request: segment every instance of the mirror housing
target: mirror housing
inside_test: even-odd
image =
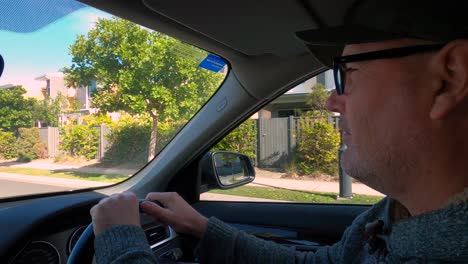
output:
[[[201,179],[199,193],[207,192],[212,189],[231,189],[252,182],[255,178],[255,170],[249,157],[239,153],[224,151],[216,151],[212,152],[209,152],[204,155],[200,162],[201,174]]]

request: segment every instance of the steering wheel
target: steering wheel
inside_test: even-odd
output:
[[[73,264],[92,263],[94,250],[94,239],[95,237],[93,229],[93,225],[91,222],[86,228],[79,238],[77,242],[73,248],[68,259],[67,264]],[[141,208],[141,204],[146,201],[153,202],[159,206],[164,207],[160,202],[145,199],[141,199],[139,202],[139,208],[140,213],[144,213]]]
[[[94,244],[94,239],[95,237],[93,229],[93,225],[91,222],[86,228],[79,238],[77,242],[73,248],[68,259],[67,264],[92,263],[94,252],[93,248]]]

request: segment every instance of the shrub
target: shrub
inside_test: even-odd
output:
[[[172,139],[187,122],[187,120],[181,120],[177,121],[159,122],[158,125],[158,133],[157,138],[156,153],[159,153]]]
[[[214,146],[212,150],[220,150],[236,152],[244,154],[255,160],[256,156],[256,140],[257,130],[255,120],[249,119],[233,130],[221,140],[218,144]]]
[[[66,151],[70,156],[75,157],[83,157],[88,160],[92,159],[96,156],[98,149],[98,141],[99,137],[98,132],[95,128],[87,125],[79,125],[72,124],[64,126],[61,130],[60,141],[60,150]]]
[[[131,161],[139,163],[146,163],[148,154],[148,149],[151,132],[151,124],[149,119],[126,116],[122,116],[116,123],[111,126],[111,132],[107,136],[110,145],[103,160],[107,162],[115,163]]]
[[[0,159],[9,159],[16,158],[17,154],[16,139],[13,133],[14,132],[6,132],[0,131]]]
[[[307,121],[301,119],[299,122],[300,130],[300,134],[297,135],[297,154],[298,164],[301,174],[310,175],[319,172],[326,173],[332,175],[338,175],[338,152],[340,140],[339,134],[325,119],[316,120],[311,124],[307,123]]]
[[[111,117],[106,114],[99,113],[97,114],[93,114],[82,117],[85,124],[92,127],[101,125],[102,124],[108,125],[109,126],[113,124]]]
[[[122,115],[119,120],[119,121],[111,125],[111,132],[107,135],[110,145],[103,160],[109,163],[132,162],[140,164],[147,164],[148,152],[152,126],[152,122],[148,115],[144,115],[138,116]],[[156,146],[156,154],[163,149],[186,122],[185,120],[180,120],[176,122],[159,122]]]
[[[41,141],[40,137],[40,133],[38,128],[19,128],[18,131],[17,145],[18,153],[18,160],[21,161],[28,162],[35,159],[42,158],[47,158],[47,148],[44,142]]]

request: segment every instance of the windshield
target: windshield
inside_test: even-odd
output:
[[[191,118],[220,86],[227,73],[227,66],[223,59],[168,36],[71,0],[33,0],[29,1],[7,1],[0,6],[0,54],[5,61],[4,71],[0,78],[0,198],[98,187],[118,183],[130,177],[155,157],[158,153]]]

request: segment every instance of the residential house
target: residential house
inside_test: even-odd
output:
[[[287,92],[270,103],[258,112],[252,117],[253,119],[262,118],[266,119],[273,118],[293,116],[299,116],[301,112],[309,110],[311,108],[307,105],[308,95],[314,86],[318,83],[324,85],[326,89],[330,90],[334,88],[333,73],[332,71],[327,71],[316,76],[298,85]]]
[[[65,96],[68,101],[69,105],[76,103],[78,104],[79,108],[78,110],[72,113],[63,114],[59,119],[59,123],[64,123],[70,121],[71,119],[80,121],[83,115],[86,115],[97,112],[97,109],[91,108],[90,101],[93,90],[97,88],[95,83],[88,87],[70,87],[66,85],[64,74],[61,72],[50,72],[35,78],[35,80],[44,82],[44,86],[40,89],[42,93],[42,99],[54,99],[61,95]]]

